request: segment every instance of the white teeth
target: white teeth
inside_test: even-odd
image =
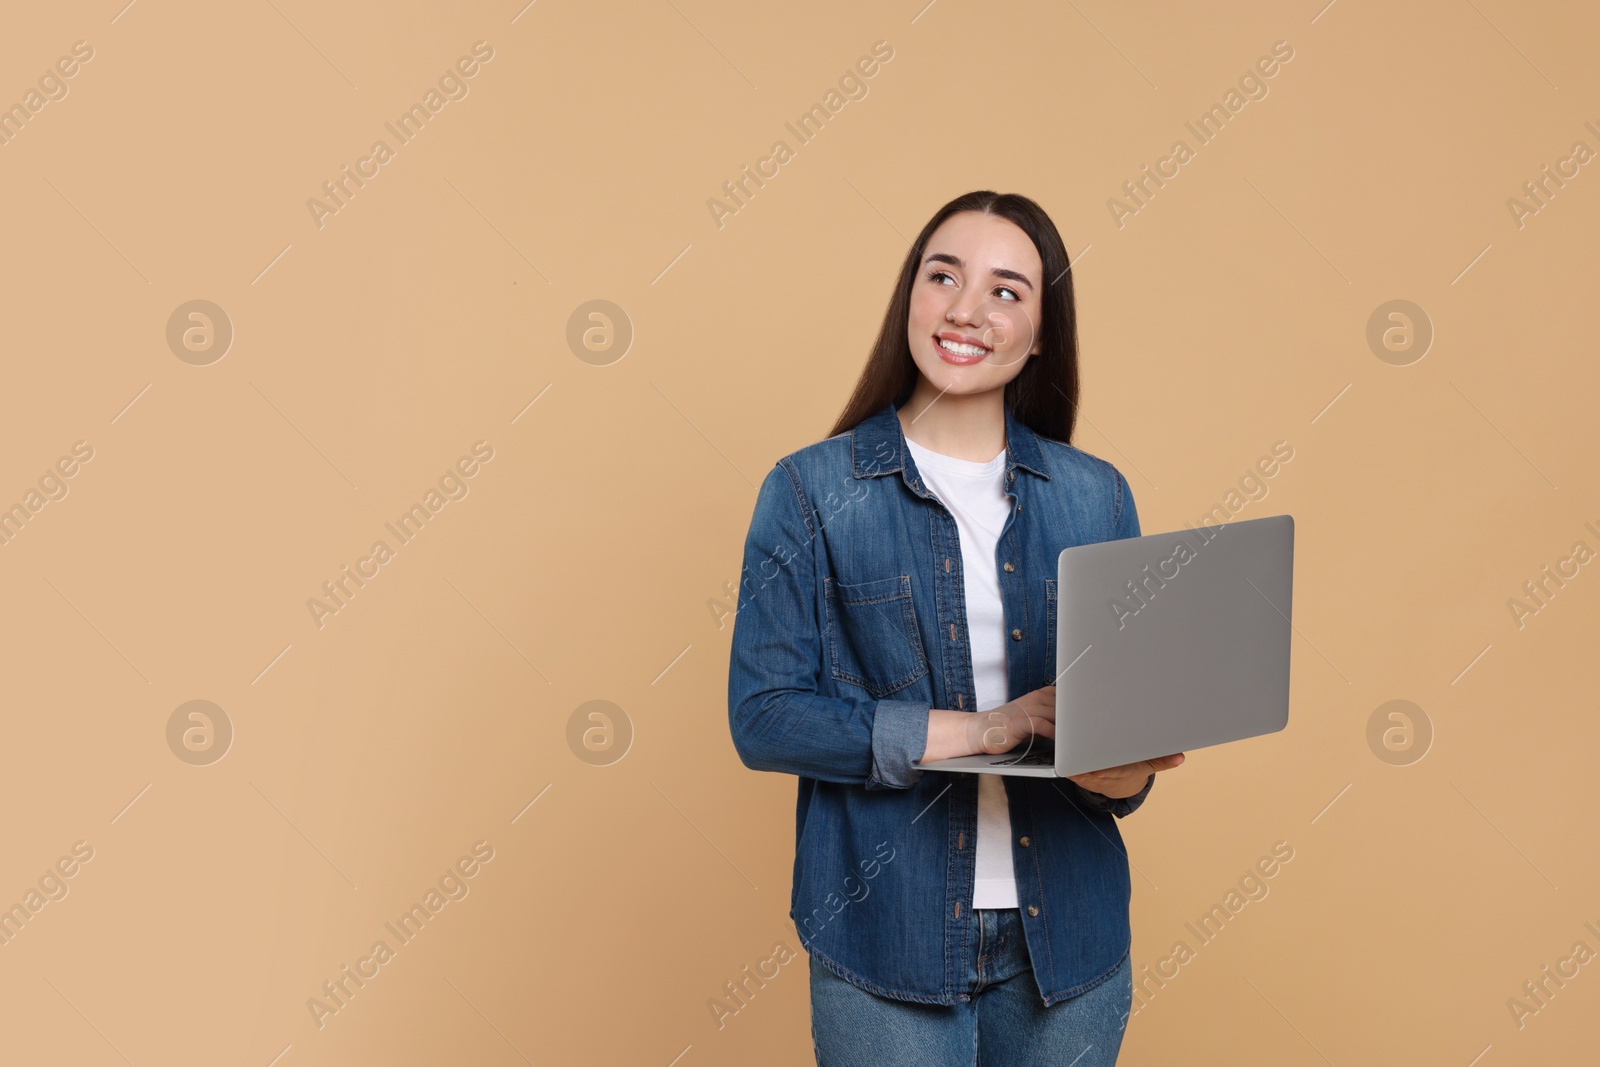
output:
[[[987,355],[987,350],[979,346],[957,343],[941,339],[937,342],[944,349],[958,355],[965,356]]]

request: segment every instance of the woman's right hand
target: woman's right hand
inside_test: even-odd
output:
[[[1055,685],[1050,685],[1023,695],[1012,701],[995,708],[973,714],[968,728],[969,754],[996,754],[1008,752],[1019,744],[1036,736],[1051,739],[1055,738],[1056,694]]]
[[[982,712],[936,709],[930,710],[929,733],[922,762],[980,754],[997,754],[1009,751],[1022,742],[1035,736],[1054,739],[1055,733],[1055,686],[1050,685],[1026,694],[1010,702]]]

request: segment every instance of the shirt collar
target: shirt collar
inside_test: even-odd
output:
[[[853,474],[858,479],[903,471],[908,460],[903,429],[898,418],[896,405],[891,401],[876,413],[864,420],[851,431]],[[1015,469],[1020,467],[1045,479],[1049,478],[1036,434],[1016,417],[1010,406],[1005,405],[1005,416],[1007,447],[1007,482],[1014,480]]]

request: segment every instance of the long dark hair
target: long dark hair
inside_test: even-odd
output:
[[[931,234],[949,217],[965,210],[995,215],[1013,222],[1029,236],[1040,255],[1044,277],[1041,293],[1040,352],[1027,358],[1022,370],[1005,386],[1004,401],[1018,420],[1040,435],[1070,444],[1079,398],[1078,348],[1072,278],[1067,250],[1053,222],[1038,204],[1025,196],[982,190],[961,195],[941,207],[922,229],[905,258],[873,349],[851,396],[828,436],[847,432],[892,401],[898,407],[910,398],[919,374],[907,341],[910,296]]]

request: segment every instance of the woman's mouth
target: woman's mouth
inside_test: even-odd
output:
[[[984,361],[992,351],[983,345],[966,343],[935,336],[933,339],[941,357],[946,362],[957,365],[970,365]]]

